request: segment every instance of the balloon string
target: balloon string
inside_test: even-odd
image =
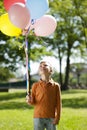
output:
[[[29,96],[30,92],[30,61],[28,58],[28,42],[27,38],[30,30],[30,25],[29,28],[28,28],[26,33],[25,36],[25,46],[24,46],[26,58],[26,79],[27,93]],[[29,57],[30,59],[30,43],[29,45]]]
[[[26,60],[26,82],[27,90],[27,94],[31,93],[30,92],[30,77],[29,79],[30,72],[29,74],[30,71],[29,70],[30,68],[28,58],[28,44],[27,35],[25,38],[25,48]]]

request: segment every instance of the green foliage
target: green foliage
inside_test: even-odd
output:
[[[61,85],[60,80],[60,76],[58,75],[61,75],[57,72],[55,70],[52,76],[53,80],[57,82]],[[62,77],[64,81],[64,74],[62,72]]]
[[[71,77],[70,75],[70,81],[69,81],[71,86],[75,85],[73,86],[75,87],[77,85],[79,85],[79,87],[84,88],[86,88],[87,84],[87,64],[85,63],[74,63],[70,65],[70,73]]]
[[[53,80],[59,83],[60,83],[59,80],[59,74],[56,72],[55,71],[52,75]]]
[[[10,68],[8,69],[13,70],[17,69],[16,65],[18,62],[23,60],[23,53],[24,55],[23,51],[25,50],[21,49],[23,50],[19,50],[19,47],[15,44],[14,39],[10,39],[6,41],[8,42],[6,43],[5,41],[1,41],[0,44],[0,66],[1,66],[5,65],[3,66]]]
[[[71,75],[70,73],[70,77],[69,84],[71,88],[78,88],[87,89],[87,74],[82,73],[79,77],[79,78],[78,80],[78,76],[76,75]],[[77,81],[79,80],[79,82]]]
[[[14,79],[15,76],[14,75],[8,68],[0,67],[0,82],[4,82],[9,80],[9,79],[13,77]]]
[[[3,1],[4,0],[0,1],[0,15],[1,15],[6,12],[6,11],[3,4]]]
[[[86,33],[85,29],[87,25],[87,6],[87,1],[86,0],[80,1],[82,0],[50,0],[50,8],[51,14],[57,19],[58,25],[57,23],[57,28],[54,34],[53,47],[53,48],[56,52],[53,54],[57,57],[55,58],[59,58],[60,66],[60,74],[61,72],[61,66],[64,55],[66,58],[66,69],[65,76],[64,87],[68,88],[69,73],[70,65],[70,57],[76,52],[77,54],[75,56],[77,55],[78,57],[78,53],[80,50],[80,54],[84,57],[85,57],[87,44],[87,40]]]

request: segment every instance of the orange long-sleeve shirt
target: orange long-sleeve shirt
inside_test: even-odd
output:
[[[61,96],[60,87],[57,83],[52,80],[51,81],[47,83],[41,80],[33,84],[32,89],[32,100],[31,104],[34,105],[35,105],[34,108],[34,118],[56,118],[58,120],[60,119],[61,107]],[[55,114],[56,112],[56,116]]]

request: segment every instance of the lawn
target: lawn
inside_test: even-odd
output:
[[[25,90],[17,91],[13,91],[13,90],[8,93],[0,93],[0,130],[33,130],[33,107],[28,106],[25,101],[25,98],[26,94]],[[63,91],[62,94],[62,113],[60,122],[58,126],[57,127],[58,130],[87,130],[87,90],[81,90],[77,89],[79,90],[73,90]]]

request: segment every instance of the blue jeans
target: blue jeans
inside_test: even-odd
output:
[[[54,118],[34,118],[34,130],[46,130],[44,129],[49,130],[56,130],[56,127],[53,123],[52,125],[53,119]]]

